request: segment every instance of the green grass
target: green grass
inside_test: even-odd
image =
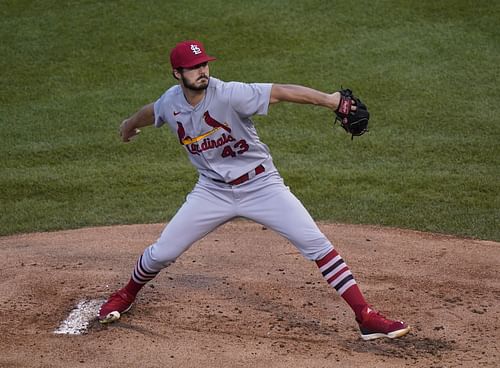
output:
[[[191,1],[180,5],[172,1],[7,1],[0,3],[0,106],[0,235],[107,224],[165,222],[175,213],[196,180],[196,174],[169,129],[145,129],[139,140],[129,145],[121,144],[116,133],[121,120],[146,103],[153,101],[175,82],[169,74],[168,50],[181,39],[196,38],[204,41],[210,54],[219,57],[210,70],[214,76],[227,80],[296,83],[331,92],[346,85],[359,93],[372,112],[371,132],[353,141],[338,127],[332,127],[333,114],[318,107],[284,104],[273,106],[269,116],[256,118],[261,139],[271,148],[275,162],[289,185],[317,220],[386,225],[500,241],[500,89],[500,4],[496,2],[460,0],[450,1],[359,1],[352,3],[333,1]]]

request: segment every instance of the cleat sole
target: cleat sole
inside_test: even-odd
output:
[[[361,338],[366,341],[373,340],[379,338],[388,338],[392,339],[401,337],[407,334],[410,330],[410,326],[406,327],[406,328],[391,332],[387,334],[382,333],[362,334],[361,333]]]

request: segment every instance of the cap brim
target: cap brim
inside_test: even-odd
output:
[[[216,59],[217,58],[213,57],[207,55],[198,59],[194,60],[190,63],[179,66],[185,68],[190,68],[197,65],[207,62],[211,61],[215,61]]]

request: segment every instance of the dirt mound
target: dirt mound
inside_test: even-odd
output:
[[[106,227],[5,237],[0,238],[0,367],[7,367],[273,367],[329,367],[341,364],[346,367],[499,367],[500,315],[500,244],[403,230],[351,225],[320,224],[320,228],[331,240],[351,268],[370,303],[389,316],[406,320],[413,328],[410,334],[399,340],[380,340],[365,342],[360,339],[351,311],[322,278],[315,264],[304,259],[285,239],[255,223],[244,221],[232,221],[201,240],[142,291],[134,308],[116,323],[104,328],[93,320],[86,334],[70,335],[53,333],[81,300],[103,299],[127,281],[138,256],[162,232],[162,224]]]

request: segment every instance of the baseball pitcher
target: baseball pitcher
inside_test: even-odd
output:
[[[319,229],[306,209],[285,184],[273,162],[269,149],[259,138],[251,118],[255,115],[267,115],[271,105],[281,102],[289,102],[322,106],[331,110],[343,128],[355,137],[367,131],[369,116],[366,106],[347,89],[328,94],[303,86],[282,84],[226,82],[210,76],[209,63],[216,58],[207,55],[201,41],[189,40],[177,44],[171,51],[170,56],[173,76],[178,82],[154,102],[146,105],[120,125],[121,138],[125,143],[140,133],[140,129],[147,126],[168,127],[178,139],[178,143],[184,148],[191,162],[199,172],[199,179],[182,206],[164,229],[156,242],[147,247],[137,261],[127,284],[115,293],[101,306],[98,317],[101,323],[113,322],[130,309],[139,291],[163,269],[169,266],[194,243],[224,223],[236,217],[245,217],[276,231],[291,242],[304,257],[316,263],[322,275],[352,309],[363,339],[368,340],[382,337],[395,338],[408,334],[410,327],[403,322],[386,318],[367,303],[351,271],[331,243]]]

